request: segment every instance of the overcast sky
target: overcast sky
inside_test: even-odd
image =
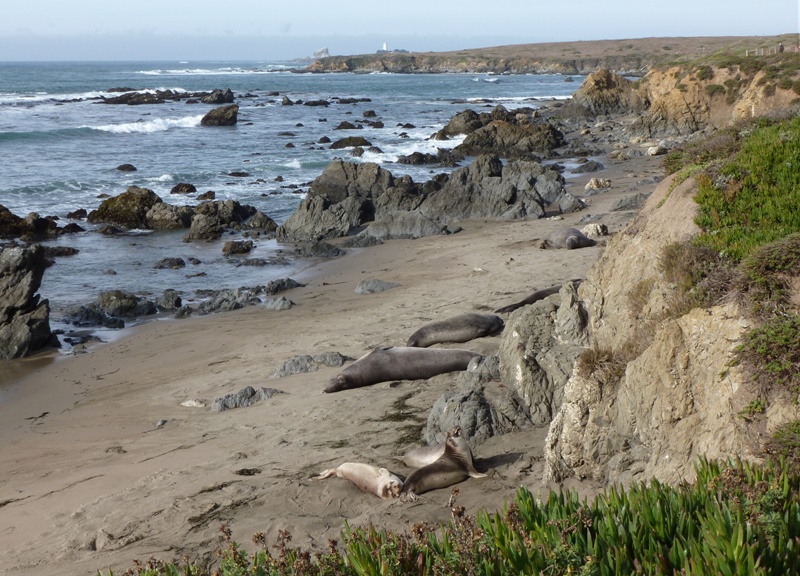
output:
[[[438,51],[521,43],[654,37],[773,35],[798,32],[798,0],[608,0],[399,0],[299,0],[136,0],[127,3],[104,0],[14,0],[5,3],[0,20],[0,60],[111,60],[288,59],[310,56],[313,51],[327,46],[331,54],[370,54],[387,42],[389,49],[400,48],[416,51]]]

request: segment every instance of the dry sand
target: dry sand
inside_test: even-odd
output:
[[[414,504],[380,500],[340,478],[311,482],[311,475],[349,460],[385,466],[404,477],[411,471],[393,459],[409,448],[409,433],[423,424],[434,401],[456,385],[453,373],[423,381],[386,383],[328,395],[321,390],[337,368],[276,379],[270,377],[278,366],[293,355],[336,351],[357,358],[376,346],[401,345],[422,324],[468,311],[489,311],[522,298],[532,291],[584,275],[602,252],[601,246],[571,251],[535,249],[533,240],[560,226],[577,226],[586,213],[601,214],[612,233],[619,231],[633,214],[607,211],[621,195],[650,191],[655,185],[635,183],[661,173],[660,159],[647,157],[620,164],[604,160],[613,188],[591,198],[589,210],[561,218],[509,222],[467,221],[459,234],[387,243],[314,266],[294,278],[309,284],[285,294],[298,305],[287,311],[269,311],[256,307],[205,317],[147,323],[116,341],[70,357],[50,355],[0,364],[0,575],[76,575],[131,568],[133,559],[195,557],[215,548],[220,522],[229,522],[234,538],[252,550],[251,534],[262,530],[273,543],[279,529],[290,530],[295,545],[325,549],[329,538],[338,538],[345,518],[352,526],[366,524],[402,530],[419,521],[447,522],[449,488],[426,493]],[[500,509],[520,485],[541,490],[543,429],[530,428],[492,439],[475,449],[476,467],[489,477],[462,482],[457,502],[469,512]],[[212,413],[209,406],[217,398],[249,386],[270,387],[287,392],[245,408]],[[375,295],[355,295],[357,281],[374,278],[401,283],[401,287]],[[454,346],[491,354],[497,352],[499,336]],[[569,190],[580,194],[591,175],[569,178]],[[182,407],[182,401],[200,399],[207,407]],[[393,421],[400,408],[417,418]],[[597,487],[577,486],[588,493]]]

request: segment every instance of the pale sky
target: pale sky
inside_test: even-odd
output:
[[[400,48],[412,51],[438,51],[537,42],[689,36],[766,36],[799,32],[798,0],[613,0],[402,0],[398,1],[362,0],[136,0],[128,3],[105,0],[20,0],[5,3],[0,20],[0,61],[33,60],[162,60],[289,59],[310,56],[313,51],[325,47],[334,55],[374,53],[385,41],[390,49]]]

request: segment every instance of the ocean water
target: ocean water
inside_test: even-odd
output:
[[[383,151],[379,154],[367,153],[357,161],[377,162],[397,176],[408,174],[416,181],[426,181],[437,169],[397,164],[398,156],[458,145],[458,139],[445,142],[427,140],[455,114],[469,107],[480,112],[501,103],[509,109],[540,106],[542,101],[568,98],[582,81],[568,82],[560,75],[491,76],[467,74],[307,74],[292,72],[293,62],[244,62],[0,63],[0,203],[18,215],[58,216],[61,226],[69,222],[65,215],[79,208],[94,210],[106,195],[118,195],[131,185],[149,188],[170,204],[197,204],[193,197],[169,195],[172,187],[181,181],[195,185],[199,193],[214,190],[217,200],[231,199],[254,206],[280,223],[293,212],[311,183],[334,157],[348,157],[349,150],[332,150],[317,141],[324,135],[333,140],[359,134]],[[167,288],[178,289],[186,301],[193,301],[196,290],[252,286],[290,275],[304,264],[300,261],[262,267],[240,266],[222,256],[221,243],[182,243],[183,233],[140,232],[114,237],[100,235],[93,225],[80,221],[86,232],[62,237],[49,243],[78,248],[78,255],[60,258],[46,272],[39,294],[50,300],[54,326],[68,309],[94,301],[102,290],[116,289],[157,296]],[[232,127],[201,127],[200,118],[214,106],[180,101],[151,105],[106,105],[97,99],[118,87],[195,92],[231,88],[239,106],[239,123]],[[358,124],[366,110],[374,110],[384,129],[335,130],[345,120]],[[202,262],[179,270],[156,270],[152,266],[164,257],[196,258]],[[251,258],[269,258],[285,248],[273,240],[259,240]],[[281,105],[284,94],[293,101],[330,100],[330,107]],[[123,162],[135,165],[137,172],[121,172],[115,168]],[[370,99],[356,104],[339,104],[334,98]],[[247,177],[232,177],[230,172],[247,172]]]

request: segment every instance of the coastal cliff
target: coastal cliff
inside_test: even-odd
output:
[[[319,58],[305,68],[306,72],[464,73],[584,75],[602,69],[608,69],[620,74],[641,76],[656,66],[692,60],[724,49],[739,52],[764,46],[777,46],[778,39],[762,37],[695,37],[691,38],[650,38],[527,44],[431,53],[407,52],[385,52],[361,55],[338,55]]]

